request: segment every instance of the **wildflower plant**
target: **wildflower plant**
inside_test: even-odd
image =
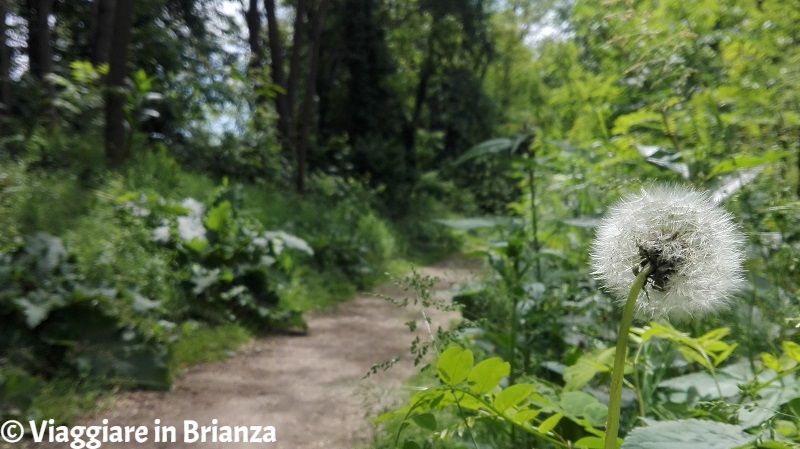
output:
[[[599,226],[591,255],[593,274],[624,306],[615,355],[605,442],[605,449],[616,448],[624,370],[628,335],[634,316],[644,320],[664,318],[683,321],[715,313],[727,306],[730,296],[740,288],[743,282],[744,238],[731,216],[710,199],[708,195],[685,187],[655,185],[644,188],[637,194],[627,196],[611,208]]]

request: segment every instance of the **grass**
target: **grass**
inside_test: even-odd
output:
[[[192,324],[186,323],[184,327],[184,331],[180,339],[172,348],[172,358],[175,366],[181,368],[201,363],[212,362],[223,360],[235,354],[238,349],[252,340],[252,334],[244,328],[236,324],[226,324],[212,327],[198,324]]]
[[[97,382],[85,381],[76,382],[72,379],[62,378],[51,381],[44,385],[42,392],[34,399],[33,408],[38,410],[42,419],[54,419],[56,423],[66,423],[75,422],[87,413],[92,413],[106,408],[113,402],[114,394],[107,389],[105,385]]]

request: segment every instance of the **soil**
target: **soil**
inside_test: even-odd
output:
[[[132,392],[123,394],[109,409],[82,421],[82,425],[102,425],[105,418],[110,426],[149,426],[146,443],[104,443],[101,448],[191,448],[195,449],[268,447],[288,449],[350,449],[368,446],[374,437],[372,418],[407,399],[406,382],[416,371],[408,348],[414,337],[404,324],[407,320],[420,317],[419,310],[399,309],[387,301],[370,295],[360,295],[351,301],[341,304],[333,311],[313,313],[307,319],[310,330],[306,336],[279,336],[256,340],[233,357],[222,362],[201,365],[188,369],[169,392]],[[222,426],[273,426],[276,443],[260,443],[185,442],[184,425],[190,419],[202,426],[213,426],[214,418],[219,433]],[[419,269],[420,274],[434,276],[440,279],[433,291],[436,298],[450,299],[452,288],[477,276],[478,264],[456,259]],[[176,442],[156,443],[154,423],[157,418],[163,424],[176,427]],[[400,356],[400,361],[392,368],[363,379],[373,364],[389,360]],[[458,318],[457,314],[435,311],[430,315],[434,326],[446,326]],[[398,299],[408,296],[393,285],[385,285],[373,291]],[[69,447],[62,443],[57,445],[34,444],[24,445],[31,447]]]

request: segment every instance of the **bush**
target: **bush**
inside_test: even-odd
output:
[[[24,245],[15,251],[0,256],[0,283],[5,287],[0,292],[0,313],[2,340],[8,343],[0,355],[11,366],[48,378],[67,373],[78,376],[106,377],[128,383],[164,388],[170,384],[169,353],[166,341],[168,327],[155,321],[154,311],[160,304],[143,296],[136,291],[100,284],[89,284],[78,270],[74,256],[68,252],[60,238],[40,232],[26,238]]]
[[[225,181],[208,205],[189,197],[179,203],[167,200],[157,195],[143,195],[134,200],[130,194],[121,198],[120,212],[123,219],[130,221],[134,226],[148,229],[153,243],[170,252],[172,256],[172,269],[177,273],[184,303],[179,315],[183,319],[198,319],[214,323],[236,321],[257,332],[296,326],[304,330],[305,326],[298,312],[278,310],[278,283],[287,282],[294,263],[291,252],[314,254],[304,240],[282,231],[264,232],[258,223],[238,217],[242,202],[242,190],[240,186],[229,187]]]

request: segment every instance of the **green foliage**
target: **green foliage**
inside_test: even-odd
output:
[[[645,427],[635,429],[628,437],[621,449],[666,448],[674,447],[678,444],[689,446],[700,444],[711,449],[728,449],[743,446],[753,440],[753,436],[745,433],[744,428],[727,424],[696,420],[678,420],[680,421],[657,422]]]
[[[603,448],[603,428],[606,418],[606,406],[584,390],[596,374],[609,372],[613,357],[613,349],[586,355],[564,371],[564,387],[531,376],[518,383],[510,383],[511,365],[496,356],[474,365],[472,351],[453,345],[439,356],[435,371],[442,384],[419,392],[411,398],[408,407],[386,413],[377,418],[377,423],[401,419],[394,442],[399,445],[402,432],[411,425],[416,425],[436,441],[458,441],[470,433],[481,434],[480,428],[504,423],[506,431],[521,430],[540,440],[541,447],[570,447],[568,441],[575,441],[574,447]],[[775,429],[785,438],[797,438],[798,415],[794,408],[800,395],[800,385],[793,376],[797,370],[796,343],[784,342],[786,367],[775,365],[782,371],[764,371],[754,374],[741,363],[730,365],[718,372],[708,365],[708,382],[696,373],[661,381],[657,386],[661,398],[662,404],[643,404],[646,380],[640,377],[639,368],[649,363],[642,351],[648,344],[649,338],[641,339],[642,334],[662,338],[679,351],[690,350],[704,356],[689,355],[686,360],[703,364],[713,357],[720,363],[733,349],[720,339],[728,333],[724,328],[697,338],[692,338],[665,327],[654,325],[647,328],[633,330],[639,348],[632,360],[634,382],[630,385],[637,394],[641,416],[653,406],[660,416],[687,414],[703,419],[655,421],[647,420],[649,426],[632,430],[622,447],[670,447],[676,443],[702,442],[732,449],[758,439],[760,428]],[[734,409],[726,415],[713,413],[706,399],[740,397],[739,405],[728,404]],[[450,409],[460,418],[451,425],[442,425],[447,419],[436,418]],[[719,351],[716,356],[708,354],[702,348]],[[682,428],[680,437],[674,436],[674,428]],[[764,354],[765,360],[777,361],[776,357]],[[573,422],[579,427],[562,423],[564,418]],[[756,398],[755,402],[742,402],[747,397]],[[793,419],[775,419],[780,416]]]
[[[152,310],[160,305],[135,291],[107,286],[87,284],[76,268],[74,257],[70,256],[60,238],[38,232],[27,238],[22,246],[14,252],[3,254],[0,276],[4,287],[0,294],[3,322],[3,340],[10,343],[0,355],[11,365],[47,377],[72,373],[79,376],[90,376],[120,383],[166,388],[171,380],[171,371],[168,366],[169,352],[166,342],[170,323],[158,323],[153,319]]]
[[[12,419],[20,417],[26,417],[26,413],[31,407],[35,399],[40,393],[43,387],[44,383],[40,377],[31,375],[23,370],[12,367],[0,370],[0,418],[4,420]]]
[[[49,416],[74,420],[80,410],[62,410],[49,395],[64,394],[64,407],[91,408],[92,400],[108,383],[133,387],[168,388],[174,370],[186,364],[219,359],[250,338],[251,332],[306,329],[298,310],[314,309],[351,296],[356,287],[378,280],[398,251],[395,229],[374,211],[355,209],[371,202],[368,192],[355,182],[343,188],[335,177],[327,187],[320,183],[318,197],[299,199],[262,185],[223,185],[215,189],[209,179],[183,171],[165,152],[144,153],[125,170],[125,176],[107,175],[98,189],[88,189],[68,177],[29,171],[24,163],[3,162],[3,221],[9,225],[3,239],[4,288],[2,292],[4,341],[10,342],[0,357],[6,363],[2,411],[10,417],[37,416],[46,411]],[[354,262],[344,263],[317,258],[315,248],[286,231],[264,232],[266,228],[300,229],[318,244],[324,236],[341,235],[336,251],[356,253]],[[34,187],[41,190],[41,202],[28,201]],[[47,229],[62,235],[27,234],[36,229]],[[202,202],[184,197],[189,193],[208,200]],[[61,180],[41,185],[39,179]],[[61,216],[48,215],[48,211],[56,210]]]
[[[130,194],[119,199],[122,218],[151,229],[153,242],[173,251],[174,269],[178,272],[185,301],[185,317],[220,323],[227,321],[237,321],[255,331],[265,331],[283,327],[290,329],[293,325],[304,331],[305,325],[297,311],[278,311],[278,286],[280,282],[287,282],[294,263],[292,251],[313,255],[313,250],[301,239],[281,231],[273,232],[262,232],[256,222],[250,222],[239,217],[238,212],[242,206],[242,186],[228,187],[226,181],[215,193],[213,200],[207,205],[188,197],[180,203],[167,201],[155,195],[139,197],[139,201],[131,201]]]
[[[496,15],[498,40],[510,52],[488,72],[486,85],[502,105],[496,136],[462,154],[459,175],[464,182],[484,164],[494,170],[489,183],[468,182],[485,216],[440,222],[486,238],[478,244],[494,271],[484,284],[457,298],[474,324],[462,341],[490,356],[499,355],[510,363],[509,384],[533,374],[554,383],[556,390],[604,395],[612,354],[616,318],[610,303],[586,270],[591,230],[606,204],[644,181],[667,180],[706,189],[744,224],[749,246],[747,266],[751,282],[732,302],[732,311],[679,330],[660,322],[632,331],[636,347],[626,374],[627,387],[635,393],[624,408],[623,429],[634,428],[625,447],[663,447],[686,444],[657,430],[656,421],[676,427],[691,418],[703,419],[687,439],[722,432],[731,437],[726,448],[752,442],[753,447],[790,447],[797,444],[796,362],[792,357],[797,331],[786,319],[797,314],[796,213],[798,187],[796,94],[798,52],[786,40],[796,30],[797,8],[781,8],[777,2],[636,2],[581,0],[562,11],[564,35],[523,46],[526,26],[542,27],[532,7],[515,6],[506,16]],[[494,441],[476,425],[461,424],[474,430],[475,441],[449,434],[452,444],[479,447]],[[576,447],[603,447],[594,435],[577,440]],[[522,440],[512,438],[495,446],[517,448]],[[640,419],[647,419],[648,427],[637,428]],[[530,136],[524,146],[515,136]],[[782,437],[793,443],[767,442]]]
[[[306,279],[305,282],[313,283],[338,277],[360,290],[383,278],[389,261],[397,257],[402,249],[398,243],[398,234],[384,217],[377,212],[375,193],[354,179],[335,176],[314,175],[309,181],[309,192],[303,197],[283,192],[268,186],[256,186],[246,190],[248,201],[243,212],[246,217],[259,220],[266,226],[278,227],[304,239],[314,251],[309,266],[320,279]]]
[[[382,415],[376,421],[380,422],[400,417],[405,425],[413,424],[432,432],[436,440],[458,439],[458,435],[471,432],[471,427],[498,421],[506,424],[507,430],[514,429],[528,433],[544,444],[551,444],[561,447],[568,447],[567,441],[553,432],[566,419],[577,425],[580,433],[598,438],[604,434],[597,428],[605,422],[606,409],[594,396],[581,392],[568,392],[560,394],[547,383],[537,379],[531,379],[527,382],[504,386],[500,382],[510,374],[510,365],[499,358],[491,358],[474,365],[472,352],[453,345],[442,353],[436,365],[438,376],[443,385],[419,392],[412,397],[408,407]],[[450,427],[439,427],[433,414],[446,409],[455,409],[462,420]],[[403,427],[402,424],[395,440],[399,441]],[[577,447],[587,447],[579,443]]]

